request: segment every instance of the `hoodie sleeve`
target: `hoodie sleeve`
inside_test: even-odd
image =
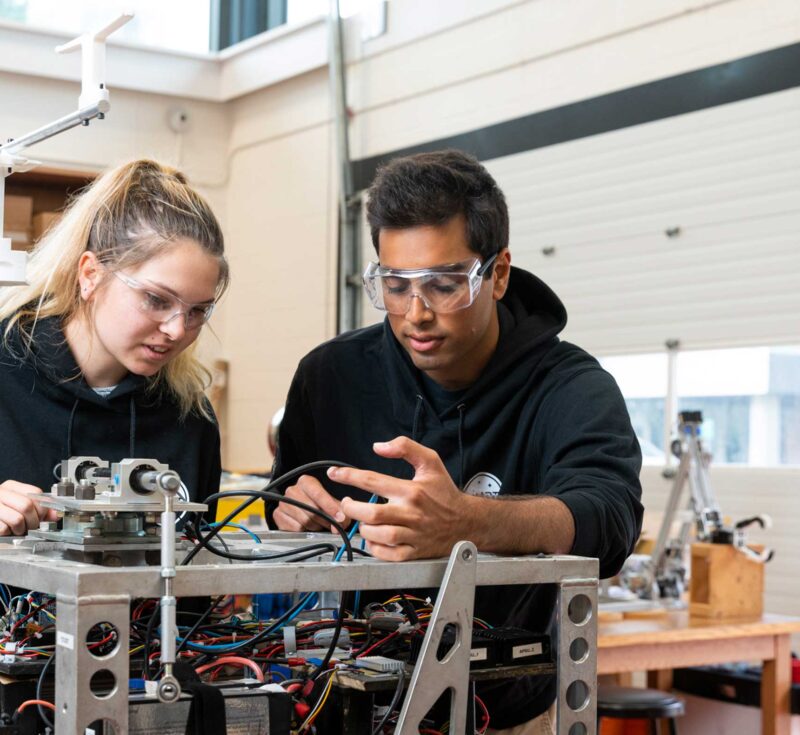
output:
[[[283,417],[278,432],[276,456],[273,467],[273,477],[277,477],[295,468],[316,458],[315,454],[314,423],[306,388],[305,369],[305,361],[302,361],[292,381],[287,398]]]
[[[284,409],[284,415],[278,430],[276,455],[273,463],[272,478],[275,479],[293,469],[316,459],[313,414],[311,410],[306,388],[306,377],[307,367],[305,359],[300,364],[291,384]],[[273,515],[278,502],[268,502],[266,506],[266,518],[270,527],[274,527]],[[280,488],[278,492],[283,493],[286,488]]]
[[[559,498],[571,511],[575,524],[575,539],[570,554],[599,558],[601,579],[616,574],[633,549],[641,529],[643,510],[639,477],[641,466],[641,452],[621,393],[613,378],[598,366],[579,373],[556,388],[543,405],[539,424],[547,429],[539,439],[542,462],[540,470],[542,492]]]

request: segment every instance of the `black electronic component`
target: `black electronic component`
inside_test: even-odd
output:
[[[470,670],[493,668],[502,664],[497,659],[495,642],[483,637],[483,631],[473,630],[471,638],[470,655]],[[443,632],[437,652],[437,657],[440,661],[456,643],[455,631],[452,626],[447,626]],[[415,663],[418,659],[424,637],[421,635],[414,635],[411,640],[409,663]]]
[[[511,627],[499,627],[481,631],[480,632],[484,639],[494,642],[497,665],[503,666],[524,665],[538,663],[549,663],[551,659],[551,652],[549,636]]]

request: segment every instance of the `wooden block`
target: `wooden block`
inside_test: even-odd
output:
[[[763,613],[764,583],[764,565],[750,559],[731,545],[696,543],[691,546],[691,575],[689,597],[689,610],[691,615],[708,618],[737,618],[760,617]]]

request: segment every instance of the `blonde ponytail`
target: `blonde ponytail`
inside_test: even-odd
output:
[[[38,243],[31,254],[27,268],[28,286],[0,288],[0,321],[7,321],[3,337],[6,342],[13,329],[17,329],[26,350],[30,352],[36,321],[40,318],[59,316],[65,324],[88,308],[79,295],[78,263],[82,254],[87,250],[95,253],[99,261],[115,269],[135,267],[167,248],[177,239],[190,239],[219,261],[220,273],[215,296],[220,297],[228,285],[229,275],[220,226],[206,201],[190,187],[180,172],[150,160],[137,160],[107,171],[71,202],[60,221]],[[184,416],[194,410],[208,418],[209,412],[204,394],[211,376],[195,357],[193,345],[164,366],[150,381],[150,390],[165,387],[172,392]]]

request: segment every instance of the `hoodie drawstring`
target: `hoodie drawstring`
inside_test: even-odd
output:
[[[422,394],[417,394],[416,398],[417,398],[413,420],[412,429],[412,441],[418,441],[418,436],[419,424],[421,419],[424,400]]]
[[[136,416],[136,410],[134,397],[130,396],[130,421],[129,444],[129,458],[136,458],[135,449]]]
[[[130,410],[129,450],[129,458],[135,458],[136,418],[136,410],[135,399],[131,395],[129,404]],[[67,430],[66,455],[67,459],[73,456],[72,449],[72,438],[74,422],[77,409],[80,402],[80,398],[76,398],[70,413]]]
[[[459,487],[463,492],[464,488],[464,460],[463,437],[464,420],[466,405],[462,403],[457,406],[459,414],[458,431],[459,461]]]
[[[66,459],[72,457],[72,433],[75,414],[81,399],[76,398],[70,413],[67,431]]]

